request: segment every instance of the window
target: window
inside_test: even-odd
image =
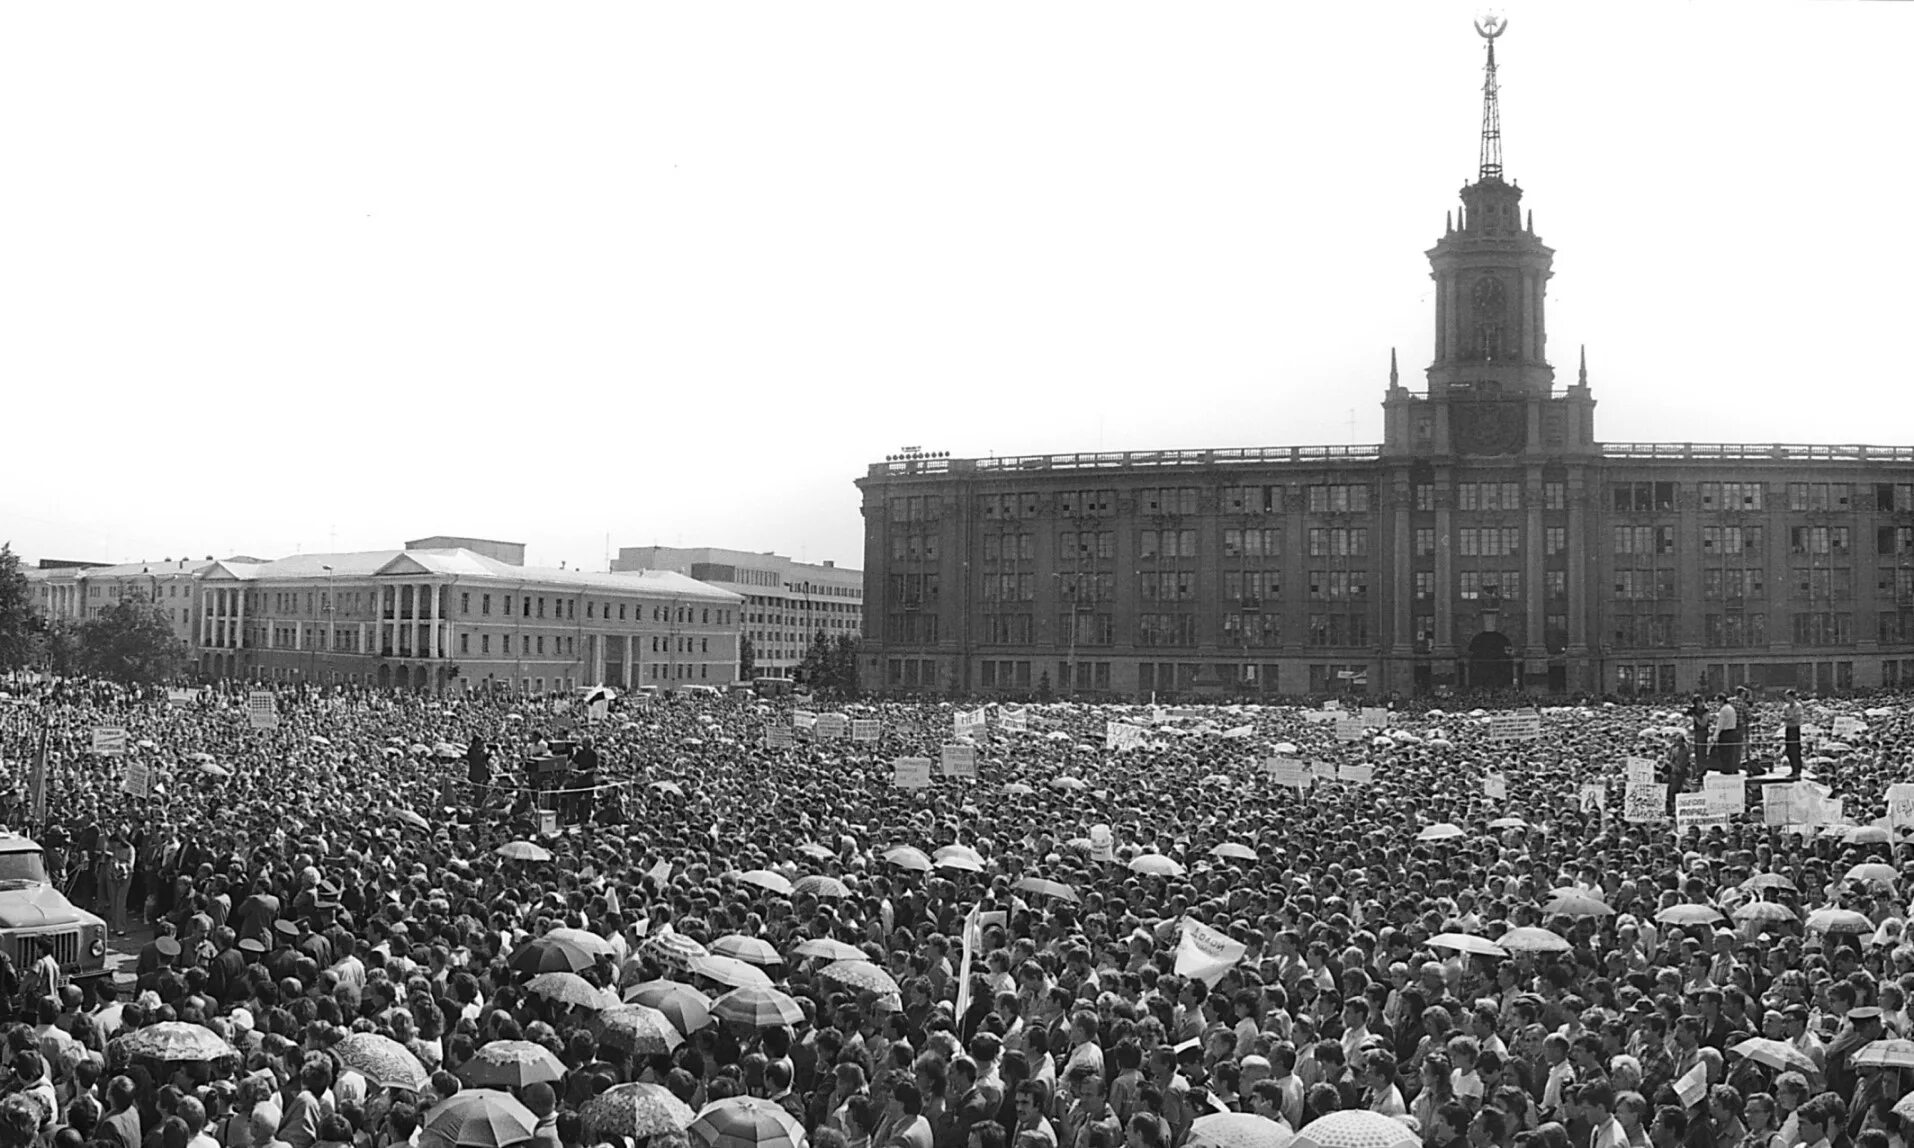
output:
[[[1852,498],[1852,486],[1846,483],[1789,483],[1788,488],[1789,510],[1799,512],[1846,511],[1850,509]]]
[[[1434,555],[1436,551],[1436,531],[1432,528],[1417,528],[1414,532],[1414,556],[1419,557],[1428,557]]]
[[[1543,483],[1543,501],[1545,510],[1564,510],[1566,503],[1566,483],[1559,481],[1549,481]]]
[[[1521,529],[1510,527],[1480,528],[1466,527],[1459,530],[1459,544],[1461,555],[1468,556],[1505,557],[1518,553]]]
[[[1544,550],[1545,556],[1554,556],[1564,553],[1566,549],[1566,533],[1564,527],[1544,527]]]
[[[1311,557],[1336,556],[1366,556],[1368,552],[1368,529],[1364,527],[1338,527],[1334,528],[1311,528],[1308,532],[1308,552]]]
[[[1280,508],[1280,488],[1275,486],[1224,487],[1221,497],[1222,508],[1225,513],[1238,514],[1262,514],[1274,512]]]
[[[1458,592],[1460,597],[1466,600],[1486,599],[1493,600],[1520,599],[1521,574],[1517,571],[1470,570],[1458,573]]]
[[[1058,499],[1059,513],[1065,517],[1104,517],[1113,513],[1116,499],[1114,490],[1097,490],[1093,491],[1070,491],[1060,494]]]
[[[1435,596],[1435,577],[1433,572],[1423,571],[1413,573],[1413,595],[1415,600],[1420,601],[1432,600]]]
[[[1819,611],[1795,612],[1791,618],[1792,640],[1797,645],[1838,645],[1851,643],[1852,639],[1852,614]]]
[[[1675,570],[1671,568],[1651,569],[1617,569],[1614,573],[1615,598],[1620,600],[1671,599],[1675,596]]]
[[[983,549],[982,560],[987,563],[1003,561],[1030,561],[1034,555],[1034,536],[1029,534],[998,534],[992,533],[983,535]]]
[[[462,656],[470,653],[470,634],[461,632],[458,636],[459,638],[459,652]]]
[[[1904,527],[1885,526],[1877,528],[1877,555],[1907,555],[1914,554],[1914,527]]]
[[[1367,617],[1360,613],[1313,613],[1308,616],[1308,645],[1312,647],[1331,647],[1365,645],[1369,642]]]
[[[893,497],[890,501],[890,521],[894,523],[911,523],[937,521],[941,516],[941,498],[934,496]]]
[[[1711,613],[1704,616],[1704,645],[1719,648],[1739,648],[1767,646],[1766,615],[1759,613]]]
[[[1431,511],[1435,509],[1435,486],[1431,483],[1417,483],[1412,487],[1413,499],[1413,506],[1416,511]]]
[[[1140,596],[1145,600],[1189,600],[1194,598],[1195,588],[1195,574],[1191,571],[1176,571],[1152,572],[1146,571],[1138,574]]]
[[[1611,484],[1611,498],[1614,511],[1622,513],[1648,513],[1660,511],[1671,511],[1675,509],[1675,484],[1671,482],[1633,482]]]
[[[1066,573],[1058,576],[1060,594],[1065,601],[1086,604],[1114,600],[1114,575],[1107,573]]]
[[[1064,531],[1059,534],[1059,559],[1071,563],[1093,560],[1108,561],[1115,558],[1115,535],[1113,531]]]
[[[1700,501],[1702,511],[1747,512],[1757,512],[1763,510],[1763,486],[1758,482],[1725,483],[1705,482],[1700,484]]]
[[[1370,493],[1368,486],[1357,484],[1328,484],[1308,486],[1307,508],[1310,513],[1360,513],[1369,511]]]
[[[1185,646],[1195,644],[1195,615],[1187,613],[1146,613],[1138,614],[1137,644],[1141,646]]]
[[[1313,600],[1342,600],[1363,599],[1367,598],[1368,582],[1368,573],[1363,571],[1311,570],[1309,574],[1309,598]]]
[[[1115,639],[1114,614],[1079,611],[1061,615],[1056,632],[1060,645],[1111,645]]]
[[[1457,509],[1468,511],[1516,510],[1521,508],[1521,485],[1516,482],[1460,483],[1457,488]]]
[[[1545,599],[1556,600],[1566,598],[1566,571],[1558,570],[1550,570],[1544,572]]]
[[[1675,645],[1676,623],[1674,614],[1619,614],[1613,617],[1613,644],[1620,648],[1667,648]]]
[[[481,594],[481,615],[488,616],[492,613],[492,609],[491,594]],[[506,610],[509,612],[509,603]]]
[[[1568,615],[1564,613],[1551,613],[1545,615],[1544,631],[1545,635],[1545,646],[1549,653],[1560,653],[1566,650],[1569,634]]]
[[[1228,613],[1223,616],[1222,639],[1225,643],[1246,646],[1277,646],[1281,644],[1280,615],[1273,613]]]
[[[1227,600],[1243,602],[1247,606],[1258,609],[1266,601],[1274,601],[1280,598],[1281,576],[1278,571],[1229,571],[1224,573],[1224,596]]]
[[[1275,528],[1246,529],[1227,529],[1223,531],[1223,551],[1225,557],[1276,557],[1281,555],[1281,531]]]
[[[1795,555],[1824,555],[1847,556],[1851,553],[1849,528],[1844,526],[1796,526],[1790,528],[1790,552]]]
[[[1177,488],[1147,488],[1138,492],[1137,503],[1139,513],[1151,515],[1188,515],[1197,513],[1197,489],[1189,487]]]
[[[1613,531],[1614,553],[1642,555],[1674,553],[1676,533],[1674,526],[1614,526]]]
[[[1914,484],[1902,483],[1898,484],[1882,483],[1875,486],[1876,510],[1882,513],[1907,512],[1914,511]]]
[[[1763,570],[1757,567],[1743,568],[1711,568],[1703,568],[1703,598],[1709,600],[1735,600],[1764,597],[1765,593]]]
[[[510,656],[512,648],[511,634],[505,634],[501,636],[501,647],[503,656]]]
[[[1139,533],[1138,559],[1154,559],[1191,558],[1196,556],[1196,545],[1197,532],[1193,530],[1144,530]]]

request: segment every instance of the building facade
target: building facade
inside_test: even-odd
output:
[[[300,555],[268,562],[226,561],[211,564],[197,579],[199,614],[194,643],[203,677],[369,684],[440,692],[495,691],[541,693],[599,684],[670,691],[693,685],[721,688],[735,679],[741,598],[724,590],[670,572],[604,573],[519,566],[461,547]]]
[[[1553,255],[1521,212],[1522,189],[1502,177],[1491,39],[1481,169],[1429,257],[1435,286],[1435,348],[1422,390],[1403,385],[1391,356],[1380,445],[1163,451],[958,459],[910,453],[871,466],[860,481],[866,534],[864,682],[894,692],[1092,695],[1129,698],[1519,689],[1542,693],[1677,693],[1745,684],[1829,690],[1914,683],[1914,447],[1600,442],[1584,358],[1570,384],[1559,384],[1547,352],[1546,291]]]
[[[839,568],[832,562],[809,564],[769,552],[758,553],[715,548],[622,547],[612,565],[614,571],[666,570],[681,574],[742,596],[742,636],[751,640],[756,676],[791,678],[818,632],[834,640],[841,636],[858,637],[863,632],[863,572]]]
[[[66,562],[42,563],[38,568],[25,571],[37,609],[48,619],[79,624],[121,601],[138,598],[156,603],[180,640],[191,645],[197,628],[195,582],[198,575],[210,566],[211,560],[168,559],[160,561],[105,565]]]

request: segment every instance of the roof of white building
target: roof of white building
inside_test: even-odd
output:
[[[452,549],[404,550],[397,549],[327,554],[301,554],[267,562],[215,562],[205,574],[210,581],[322,581],[328,578],[439,576],[455,580],[598,591],[730,603],[742,602],[741,596],[683,575],[662,571],[614,573],[508,565],[464,548]]]

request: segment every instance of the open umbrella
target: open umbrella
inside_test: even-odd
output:
[[[1568,941],[1554,933],[1542,928],[1529,926],[1510,929],[1497,939],[1497,943],[1511,953],[1523,952],[1532,953],[1561,953],[1570,951],[1572,947]]]
[[[648,1006],[636,1004],[622,1004],[595,1014],[588,1026],[603,1042],[635,1055],[669,1055],[685,1038],[662,1011]]]
[[[539,973],[526,984],[527,991],[560,1004],[587,1009],[601,1009],[615,1006],[619,1002],[613,994],[594,986],[576,973],[559,971]]]
[[[685,1130],[689,1141],[701,1148],[805,1148],[807,1141],[802,1126],[776,1103],[755,1097],[733,1096],[707,1104]]]
[[[1406,1125],[1380,1113],[1363,1109],[1347,1109],[1329,1113],[1303,1126],[1290,1143],[1290,1148],[1420,1148],[1421,1138]]]
[[[696,1113],[662,1085],[647,1083],[622,1083],[614,1086],[586,1101],[579,1109],[580,1118],[589,1134],[605,1137],[616,1136],[641,1139],[667,1133],[683,1131],[696,1117]]]
[[[1010,782],[1003,786],[1001,792],[1008,796],[1029,796],[1035,793],[1033,787],[1021,782]]]
[[[850,896],[850,890],[840,879],[826,875],[809,875],[801,878],[793,884],[793,895],[807,895],[822,898],[842,898]]]
[[[553,856],[550,851],[535,843],[527,841],[513,841],[498,847],[495,852],[499,856],[509,860],[533,862],[549,862]]]
[[[427,831],[431,830],[431,824],[420,814],[410,809],[396,810],[392,815],[394,819],[408,826],[418,830]]]
[[[508,1092],[482,1088],[471,1088],[462,1090],[432,1107],[426,1115],[420,1138],[421,1148],[505,1148],[530,1141],[538,1123],[536,1116]]]
[[[1855,1067],[1879,1067],[1914,1068],[1914,1042],[1906,1039],[1893,1038],[1889,1039],[1878,1039],[1864,1046],[1852,1055],[1851,1064]]]
[[[1431,947],[1446,948],[1469,954],[1494,957],[1506,957],[1510,954],[1507,949],[1486,938],[1464,933],[1443,933],[1430,938],[1426,943]]]
[[[373,1032],[354,1032],[348,1034],[333,1047],[333,1051],[343,1066],[357,1072],[377,1088],[396,1088],[404,1091],[421,1092],[428,1086],[429,1077],[419,1060],[409,1049],[392,1038]]]
[[[732,990],[714,999],[711,1008],[712,1014],[722,1019],[762,1029],[785,1024],[795,1025],[801,1022],[804,1014],[796,1001],[786,994],[768,986],[746,986]]]
[[[1819,1069],[1808,1055],[1786,1041],[1760,1037],[1754,1037],[1740,1042],[1730,1047],[1727,1051],[1744,1057],[1778,1071],[1797,1070],[1810,1075],[1818,1073]]]
[[[1900,877],[1900,873],[1893,866],[1880,862],[1868,862],[1855,865],[1846,872],[1846,879],[1852,881],[1876,882],[1892,886]]]
[[[730,934],[717,939],[710,947],[712,954],[730,957],[761,967],[783,965],[782,957],[770,943],[760,938],[746,936],[739,934]]]
[[[216,763],[204,762],[197,765],[197,772],[202,775],[221,778],[229,778],[233,775],[230,770]]]
[[[667,928],[645,939],[640,946],[641,952],[662,964],[681,969],[689,969],[691,960],[708,955],[705,947],[690,937]]]
[[[1847,827],[1843,832],[1843,839],[1850,844],[1890,844],[1891,836],[1887,828],[1875,825]]]
[[[1133,858],[1129,865],[1130,870],[1140,874],[1169,877],[1179,877],[1185,874],[1184,865],[1165,855],[1156,853],[1144,853]]]
[[[685,796],[681,787],[675,782],[666,780],[651,782],[651,788],[656,791],[681,798]]]
[[[1794,883],[1786,876],[1778,873],[1767,872],[1755,875],[1742,882],[1739,889],[1758,892],[1773,889],[1778,889],[1794,892],[1798,891]]]
[[[982,872],[985,867],[984,859],[973,848],[959,844],[942,846],[933,853],[933,860],[935,867],[971,872]]]
[[[1722,914],[1712,906],[1697,904],[1678,904],[1656,912],[1654,919],[1659,923],[1680,926],[1696,926],[1713,924],[1722,920]]]
[[[1860,934],[1875,932],[1876,926],[1867,916],[1857,911],[1834,908],[1823,908],[1811,912],[1806,919],[1806,927],[1811,931],[1832,934]]]
[[[480,1047],[472,1057],[459,1066],[458,1076],[472,1086],[520,1089],[534,1083],[560,1081],[567,1068],[550,1050],[535,1042],[523,1040],[495,1040]]]
[[[1466,831],[1452,823],[1443,822],[1429,825],[1424,827],[1418,832],[1416,840],[1420,842],[1429,842],[1454,839],[1466,836]]]
[[[638,984],[624,991],[623,995],[626,1002],[645,1005],[662,1012],[681,1034],[687,1035],[708,1025],[711,1021],[711,998],[691,986],[676,981],[658,980]]]
[[[146,1026],[118,1039],[115,1043],[125,1055],[163,1061],[204,1063],[239,1055],[238,1050],[215,1033],[197,1024],[175,1021],[169,1021]]]
[[[1049,783],[1051,787],[1056,789],[1075,792],[1084,790],[1088,788],[1088,784],[1080,778],[1066,775],[1055,778]]]
[[[1186,1148],[1288,1148],[1295,1136],[1287,1125],[1252,1113],[1226,1112],[1202,1116],[1195,1119],[1185,1142]]]
[[[757,966],[743,960],[714,953],[693,959],[688,969],[695,974],[732,988],[747,987],[768,987],[773,983],[771,978]]]
[[[1246,845],[1234,842],[1225,842],[1215,846],[1209,851],[1211,856],[1227,860],[1234,860],[1252,862],[1258,859],[1258,855],[1254,849]]]
[[[740,874],[739,881],[781,896],[790,897],[793,892],[793,886],[787,878],[773,871],[764,869],[753,869]]]
[[[796,847],[796,852],[815,861],[823,862],[833,860],[836,855],[830,848],[814,842],[808,842]]]
[[[868,961],[868,956],[861,948],[827,937],[804,940],[792,950],[795,956],[833,961]]]
[[[607,956],[614,954],[609,944],[594,936],[595,945],[575,939],[554,936],[548,934],[530,939],[509,956],[508,965],[515,970],[534,973],[555,972],[580,972],[595,966],[600,950]]]
[[[1775,902],[1763,901],[1754,901],[1745,903],[1737,907],[1732,914],[1734,920],[1744,922],[1748,921],[1771,922],[1794,922],[1799,920],[1798,913],[1786,906]]]
[[[831,963],[820,970],[819,974],[822,978],[842,984],[857,990],[870,992],[880,996],[901,996],[900,986],[883,967],[866,960],[845,960]]]
[[[1559,892],[1542,907],[1545,915],[1583,916],[1606,916],[1615,914],[1615,910],[1597,897],[1577,891]]]
[[[929,872],[933,867],[931,859],[920,850],[910,846],[898,846],[883,853],[883,859],[890,864],[899,868],[916,872]]]
[[[1518,829],[1526,829],[1531,826],[1522,818],[1515,816],[1506,816],[1491,820],[1488,824],[1490,828],[1499,830]]]
[[[1071,903],[1077,903],[1080,899],[1075,889],[1068,884],[1048,879],[1027,876],[1018,879],[1013,885],[1014,889]]]

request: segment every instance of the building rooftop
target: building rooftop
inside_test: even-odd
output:
[[[737,594],[668,571],[600,572],[510,565],[468,550],[458,548],[423,550],[384,550],[323,554],[302,554],[265,562],[221,561],[208,568],[208,578],[217,581],[315,581],[333,577],[355,578],[436,575],[462,580],[523,584],[530,583],[728,603],[743,601]]]

